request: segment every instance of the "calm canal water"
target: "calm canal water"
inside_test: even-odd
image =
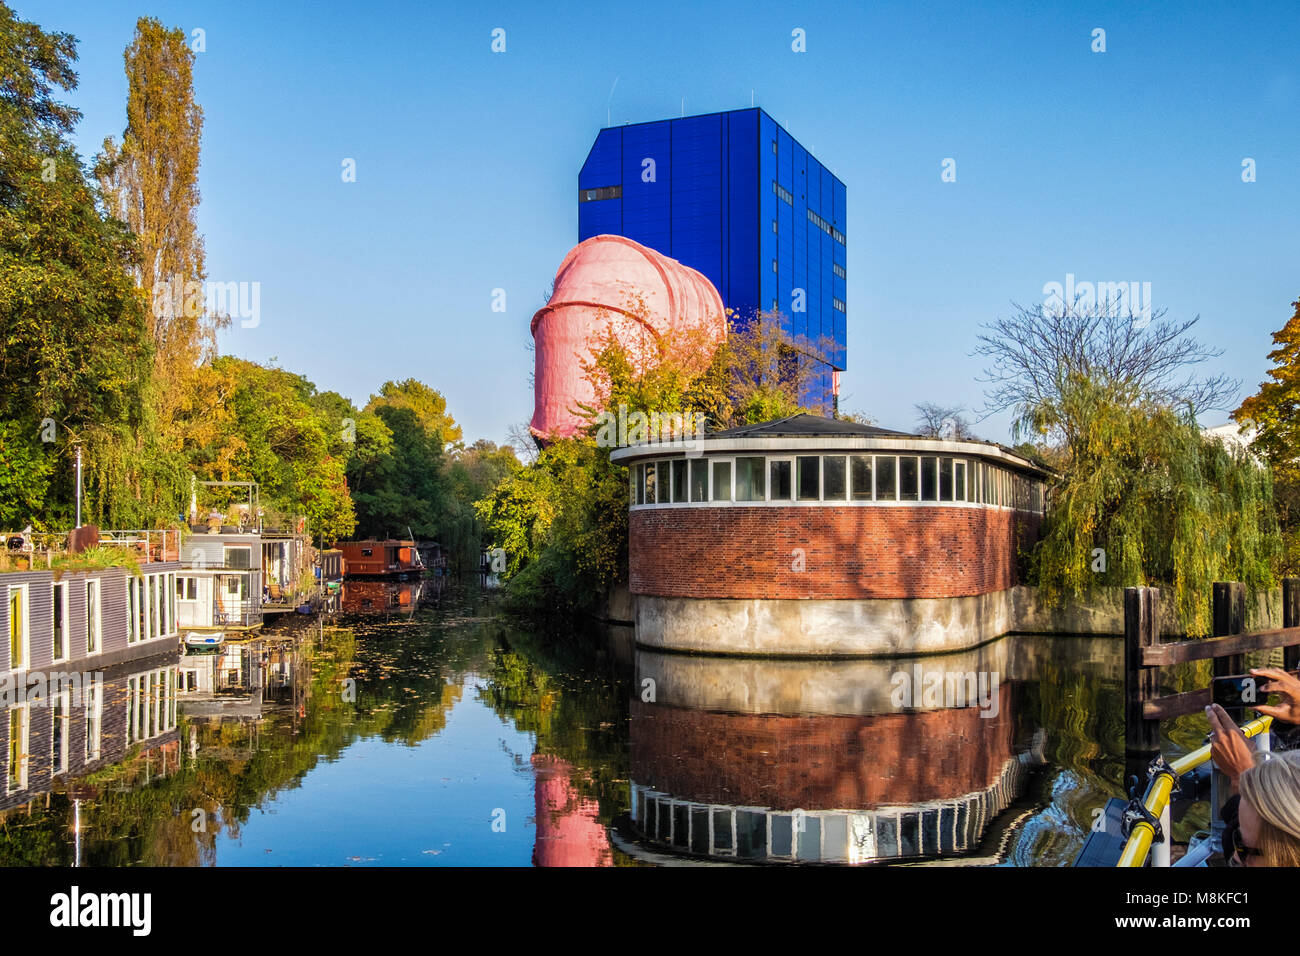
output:
[[[214,656],[181,658],[181,717],[175,729],[126,749],[118,762],[0,813],[0,865],[328,866],[607,865],[695,861],[962,862],[1001,865],[1068,865],[1079,850],[1097,809],[1119,792],[1123,764],[1120,641],[1108,639],[1012,636],[963,655],[881,662],[756,661],[669,655],[634,649],[629,629],[549,637],[509,622],[474,588],[440,589],[431,581],[407,585],[349,584],[342,612],[324,620],[288,619],[253,643]],[[1199,745],[1205,721],[1189,717],[1167,725],[1170,753]],[[1177,827],[1180,840],[1206,822],[1195,810]],[[1176,675],[1171,691],[1197,686],[1202,674]]]

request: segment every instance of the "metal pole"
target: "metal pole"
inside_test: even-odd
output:
[[[1165,801],[1160,817],[1161,832],[1164,838],[1159,842],[1151,845],[1151,866],[1168,868],[1172,865],[1171,858],[1172,836],[1171,809],[1172,799]]]
[[[76,519],[75,524],[76,528],[80,528],[82,524],[82,450],[79,444],[76,447]]]
[[[1285,578],[1283,582],[1283,627],[1288,628],[1300,626],[1300,578]],[[1300,666],[1300,646],[1292,645],[1283,649],[1283,668],[1287,670],[1293,670]]]

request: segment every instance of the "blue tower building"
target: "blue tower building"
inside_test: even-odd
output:
[[[714,283],[726,307],[734,310],[733,324],[744,324],[759,310],[779,311],[790,334],[830,345],[820,353],[814,389],[828,395],[838,390],[836,371],[846,368],[846,187],[762,109],[754,108],[601,129],[579,173],[579,242],[603,233],[628,237],[699,271]]]

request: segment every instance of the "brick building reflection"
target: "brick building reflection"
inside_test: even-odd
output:
[[[964,854],[974,851],[994,820],[1022,791],[1031,757],[1016,754],[1013,684],[990,676],[1008,674],[1001,647],[938,658],[842,662],[704,658],[639,651],[631,715],[631,818],[642,840],[676,852],[744,861],[862,863]],[[953,699],[953,693],[900,706],[899,686],[911,684],[915,667],[947,676],[986,676],[984,699]]]

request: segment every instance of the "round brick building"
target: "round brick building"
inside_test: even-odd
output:
[[[1019,552],[1036,541],[1043,511],[1045,472],[1032,462],[995,443],[934,439],[810,415],[799,416],[715,433],[688,442],[645,442],[618,449],[612,459],[628,467],[630,477],[629,582],[636,608],[637,640],[648,646],[727,653],[850,656],[939,651],[971,646],[1010,631]]]

